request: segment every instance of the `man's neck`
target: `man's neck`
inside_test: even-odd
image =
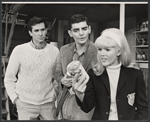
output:
[[[84,53],[83,52],[87,46],[87,44],[88,42],[85,43],[81,45],[82,44],[77,44],[76,42],[76,47],[78,54]]]
[[[33,45],[38,49],[42,49],[46,46],[46,42],[45,41],[39,42],[35,42],[37,41],[32,40]]]

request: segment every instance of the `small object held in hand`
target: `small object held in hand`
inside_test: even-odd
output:
[[[67,69],[67,74],[72,75],[70,76],[74,76],[77,72],[78,74],[80,66],[81,65],[79,61],[72,61],[72,62],[68,64]]]
[[[86,72],[83,67],[81,63],[79,62],[81,61],[76,61],[78,60],[74,61],[72,61],[69,65],[68,63],[67,69],[67,73],[66,73],[68,77],[72,77],[73,78],[77,72],[79,74],[83,73],[81,74],[86,74]]]
[[[68,71],[66,74],[67,78],[71,78],[72,77],[70,73]]]

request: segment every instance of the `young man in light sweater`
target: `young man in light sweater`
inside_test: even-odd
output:
[[[59,54],[59,50],[55,47],[51,45],[46,43],[45,40],[47,32],[47,26],[46,21],[38,17],[34,17],[29,20],[28,25],[28,31],[32,39],[30,42],[16,46],[12,52],[7,67],[4,81],[7,92],[13,104],[16,104],[18,115],[18,119],[21,120],[30,120],[34,119],[38,117],[42,120],[53,120],[53,113],[55,110],[55,104],[56,94],[52,81],[54,73],[55,67],[56,58]]]

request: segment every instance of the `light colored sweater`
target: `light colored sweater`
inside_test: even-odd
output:
[[[106,67],[107,72],[109,77],[110,88],[111,92],[111,102],[110,109],[109,120],[118,120],[118,116],[116,104],[116,95],[118,83],[120,72],[121,63],[118,65],[114,66],[110,66]]]
[[[21,101],[37,105],[43,104],[55,100],[56,94],[53,86],[52,79],[54,74],[55,66],[56,59],[59,53],[59,52],[58,48],[49,44],[47,44],[45,48],[40,50],[38,50],[34,48],[29,44],[31,43],[24,43],[26,44],[19,45],[15,47],[10,57],[5,76],[4,81],[6,89],[7,92],[13,104],[16,98],[19,97]],[[19,75],[17,77],[16,73],[17,74]]]

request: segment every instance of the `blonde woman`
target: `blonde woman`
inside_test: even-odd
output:
[[[146,89],[143,77],[142,71],[134,68],[129,68],[131,61],[131,54],[129,46],[125,37],[123,33],[118,29],[114,28],[110,28],[103,31],[100,37],[97,38],[95,44],[98,50],[98,56],[97,54],[98,61],[97,66],[92,69],[88,71],[89,79],[88,83],[78,80],[77,82],[76,80],[78,76],[74,79],[75,81],[74,88],[76,95],[76,101],[83,111],[88,112],[95,106],[95,110],[92,117],[93,120],[144,120],[148,118],[148,107],[146,99]]]

